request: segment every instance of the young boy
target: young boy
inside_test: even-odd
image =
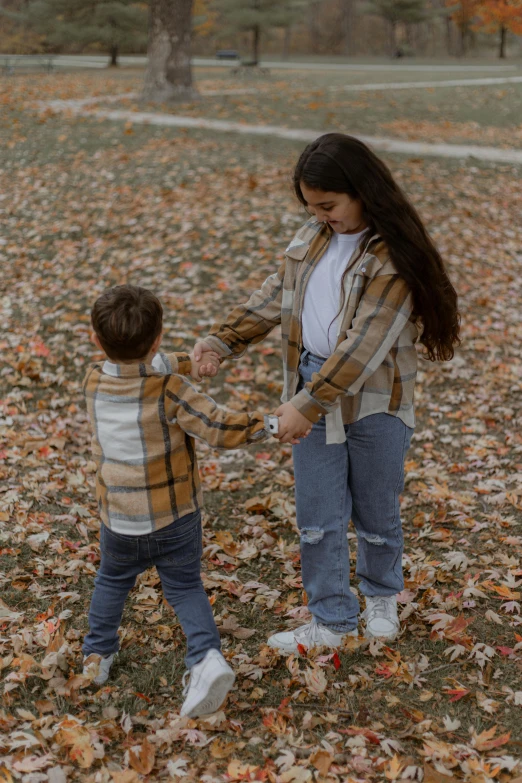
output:
[[[231,449],[266,439],[265,418],[261,413],[233,413],[218,407],[214,401],[185,381],[182,374],[200,380],[199,363],[186,353],[158,354],[162,333],[162,305],[152,293],[137,286],[123,285],[109,289],[95,302],[92,312],[93,342],[107,355],[107,361],[90,366],[84,384],[88,412],[93,430],[92,449],[97,466],[96,491],[102,523],[100,538],[101,561],[89,610],[89,631],[84,642],[84,674],[95,673],[94,683],[104,684],[119,646],[118,631],[126,598],[140,572],[155,564],[166,598],[175,611],[187,639],[186,667],[191,672],[180,714],[195,717],[218,710],[235,680],[234,673],[221,654],[220,639],[200,574],[202,539],[200,508],[202,499],[193,437],[199,437],[214,447]],[[217,355],[205,353],[205,365],[220,363]]]

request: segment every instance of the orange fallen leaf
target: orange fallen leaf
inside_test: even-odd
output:
[[[153,747],[145,737],[141,745],[139,755],[137,755],[131,748],[129,751],[129,764],[138,773],[147,775],[152,771],[155,761],[155,752]]]

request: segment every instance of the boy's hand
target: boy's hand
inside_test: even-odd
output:
[[[312,423],[304,416],[289,402],[282,404],[274,413],[279,417],[279,427],[278,434],[274,436],[282,443],[288,443],[295,444],[299,442],[298,439],[308,436],[312,428]]]
[[[212,351],[206,351],[201,354],[201,358],[196,360],[194,351],[188,355],[191,357],[191,372],[190,374],[193,380],[197,381],[201,381],[203,377],[214,377],[219,370],[220,362],[218,354]]]
[[[204,377],[215,377],[219,369],[220,362],[219,357],[209,344],[202,340],[198,340],[195,345],[193,350],[190,356],[198,365],[200,377],[196,380],[200,380]],[[214,356],[218,358],[217,368],[213,360]]]

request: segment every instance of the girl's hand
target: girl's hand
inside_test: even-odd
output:
[[[276,437],[282,443],[296,443],[296,439],[306,437],[311,431],[312,427],[312,423],[304,416],[289,402],[282,404],[274,413],[279,417],[279,430]]]
[[[220,362],[218,354],[214,352],[208,352],[206,351],[199,362],[195,360],[194,351],[189,355],[191,359],[191,372],[190,374],[193,380],[197,381],[201,381],[203,377],[214,377],[219,370]]]
[[[199,376],[198,380],[204,377],[216,377],[220,365],[219,358],[211,346],[203,340],[197,340],[190,358],[197,364]],[[217,364],[213,357],[218,357]]]

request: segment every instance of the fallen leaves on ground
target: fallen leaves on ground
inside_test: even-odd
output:
[[[6,152],[0,172],[2,223],[0,254],[3,270],[1,307],[0,498],[0,667],[3,678],[3,707],[0,713],[0,779],[33,783],[81,781],[131,783],[147,778],[198,781],[264,780],[269,781],[456,780],[506,783],[521,777],[520,750],[522,635],[521,627],[522,385],[520,298],[521,198],[517,171],[508,166],[481,168],[451,162],[392,159],[390,164],[424,216],[449,265],[461,298],[464,343],[450,364],[432,365],[421,360],[417,428],[407,460],[402,509],[405,533],[405,588],[399,597],[403,632],[393,646],[351,637],[340,652],[321,650],[283,658],[264,644],[270,631],[293,628],[310,618],[301,584],[290,450],[274,442],[228,454],[198,446],[207,509],[204,530],[204,581],[237,683],[222,711],[197,721],[179,717],[185,641],[153,569],[142,575],[128,600],[121,628],[122,650],[107,684],[99,689],[82,672],[81,644],[99,551],[88,428],[81,393],[81,378],[95,351],[89,341],[89,307],[108,285],[129,281],[151,287],[165,303],[165,348],[188,346],[277,267],[283,249],[303,217],[290,192],[289,173],[300,147],[142,127],[127,135],[123,125],[53,116],[38,124],[31,109],[13,107],[14,131],[26,140]],[[277,332],[273,335],[202,387],[232,408],[274,410],[282,386]],[[55,90],[85,98],[85,79],[55,78]],[[35,89],[29,77],[17,77],[16,89]],[[356,538],[350,531],[351,557],[355,567]]]

